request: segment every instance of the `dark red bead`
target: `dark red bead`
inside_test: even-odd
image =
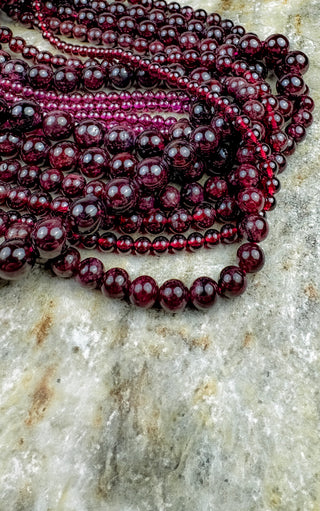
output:
[[[79,123],[74,129],[74,137],[76,142],[80,148],[86,148],[94,146],[100,146],[103,142],[105,134],[105,128],[103,124],[98,121],[84,120]]]
[[[134,243],[134,248],[137,254],[143,255],[148,254],[149,254],[152,247],[152,244],[148,237],[144,237],[143,236],[138,238],[137,238]]]
[[[61,220],[56,217],[52,218],[41,220],[34,226],[31,236],[33,245],[40,257],[46,259],[52,259],[60,255],[64,247],[66,239],[66,232]]]
[[[28,67],[27,63],[19,59],[14,59],[16,60],[11,60],[3,64],[1,70],[1,74],[3,78],[7,78],[12,81],[17,82],[24,84],[27,83],[28,75],[27,77]]]
[[[69,171],[75,168],[78,162],[79,154],[78,147],[74,142],[68,141],[63,141],[55,144],[49,151],[49,160],[52,167],[57,169],[61,171]]]
[[[7,280],[17,280],[25,276],[30,271],[34,264],[35,260],[34,253],[30,246],[26,244],[25,240],[11,239],[4,242],[0,245],[0,278]]]
[[[101,288],[102,294],[110,298],[116,298],[120,299],[127,298],[130,284],[129,274],[124,270],[120,268],[112,268],[106,272],[103,276]]]
[[[214,206],[211,204],[203,202],[199,204],[194,208],[192,214],[194,227],[200,229],[207,229],[213,225],[215,221],[216,217],[216,212]]]
[[[70,208],[69,216],[69,220],[74,231],[81,234],[91,234],[98,230],[101,223],[103,212],[102,204],[96,197],[92,196],[88,196],[74,201]]]
[[[17,155],[20,149],[22,142],[22,138],[20,134],[11,132],[3,128],[0,132],[0,155],[7,157],[13,157]]]
[[[169,185],[165,187],[165,189],[160,193],[159,198],[159,203],[161,208],[165,210],[170,210],[174,209],[179,205],[180,201],[180,194],[179,190],[175,187],[171,185]]]
[[[18,210],[23,210],[25,209],[27,205],[30,192],[27,188],[21,187],[16,187],[12,189],[7,193],[6,205],[11,209]]]
[[[50,262],[50,267],[54,274],[59,277],[66,278],[70,278],[74,276],[77,272],[81,257],[79,251],[73,247],[69,247],[67,250],[62,253],[55,259]]]
[[[73,198],[82,195],[84,189],[86,185],[86,181],[84,177],[76,173],[70,173],[63,178],[61,185],[61,189],[64,194],[68,197]]]
[[[241,191],[237,196],[237,202],[240,210],[246,213],[257,213],[263,209],[264,205],[264,197],[262,191],[257,188],[249,187]]]
[[[80,285],[89,289],[95,289],[100,288],[101,284],[104,274],[104,270],[103,263],[97,258],[90,257],[85,259],[78,264],[78,268],[76,274],[76,279],[80,284]]]
[[[74,123],[72,115],[66,112],[58,110],[54,110],[56,111],[52,111],[46,115],[43,121],[42,127],[45,134],[50,140],[56,141],[64,139],[69,137],[72,132],[74,125]]]
[[[132,151],[135,142],[135,138],[133,130],[126,126],[121,126],[119,125],[109,129],[105,137],[105,141],[104,142],[106,147],[111,154],[115,154]]]
[[[153,278],[143,275],[132,281],[129,290],[129,299],[131,303],[139,307],[147,309],[151,308],[157,300],[159,289],[156,282]]]
[[[29,196],[28,201],[28,208],[30,212],[38,216],[40,216],[48,212],[50,208],[51,203],[51,199],[50,195],[46,192],[34,192]]]
[[[159,302],[162,308],[167,312],[174,312],[172,313],[180,312],[184,310],[187,304],[188,300],[188,290],[180,280],[175,279],[171,279],[163,283],[159,290]]]
[[[168,174],[166,168],[159,157],[151,157],[145,159],[138,163],[136,170],[136,180],[141,187],[148,191],[158,191],[162,189],[167,183],[168,179]]]
[[[180,208],[182,209],[175,210],[169,215],[168,220],[168,227],[171,232],[176,233],[181,233],[186,232],[189,228],[191,224],[192,217],[191,216],[187,210]]]
[[[165,147],[164,140],[163,136],[158,131],[154,130],[145,130],[138,136],[135,143],[136,145],[136,149],[138,153],[142,158],[146,158],[161,155]]]
[[[204,238],[201,233],[197,232],[193,232],[188,236],[187,241],[187,246],[189,251],[194,252],[195,252],[204,246],[205,240],[204,242]]]
[[[105,201],[106,205],[112,212],[117,213],[122,213],[131,210],[135,206],[138,197],[136,191],[133,181],[127,178],[116,178],[108,181],[105,188]]]
[[[105,176],[109,168],[108,162],[109,160],[107,153],[102,148],[96,147],[91,147],[82,152],[79,157],[78,162],[78,167],[82,174],[87,177],[94,179]]]
[[[198,277],[193,283],[190,289],[190,300],[193,305],[199,310],[206,310],[210,308],[216,301],[218,290],[218,286],[215,281],[208,277]]]
[[[19,160],[13,159],[7,159],[7,160],[0,162],[0,181],[6,183],[14,183],[17,181],[19,170],[20,172],[21,166]]]
[[[253,273],[259,271],[263,267],[265,259],[263,250],[255,243],[245,243],[238,248],[237,254],[239,265],[245,272],[249,273]]]
[[[29,240],[33,226],[25,223],[22,223],[18,221],[19,222],[12,223],[8,228],[5,234],[5,238],[6,240],[11,239],[15,239],[17,238],[25,240]]]
[[[167,221],[166,217],[161,210],[157,209],[153,209],[144,217],[143,224],[144,227],[147,232],[153,234],[159,234],[163,231]]]
[[[49,192],[53,192],[59,190],[63,179],[63,175],[61,171],[57,169],[51,168],[46,170],[45,170],[40,174],[39,179],[39,183],[42,190]]]
[[[262,241],[267,237],[269,230],[267,220],[258,214],[249,214],[242,219],[239,224],[239,231],[242,236],[250,242],[258,242]]]
[[[22,144],[20,154],[21,154],[21,158],[25,163],[30,164],[40,164],[45,161],[50,148],[50,144],[46,138],[39,136],[30,135],[26,138]]]
[[[39,126],[42,120],[42,116],[40,107],[37,103],[29,101],[23,101],[16,102],[11,106],[10,117],[10,121],[12,128],[20,131],[25,132],[33,130]]]
[[[110,173],[112,177],[130,177],[130,178],[134,177],[137,163],[137,159],[131,153],[126,152],[115,155],[109,164]]]
[[[219,288],[219,292],[224,296],[229,298],[241,295],[245,290],[247,285],[247,281],[244,273],[242,269],[236,266],[227,266],[221,271],[219,280],[218,284]]]
[[[57,69],[54,73],[53,80],[55,86],[58,91],[64,93],[68,93],[74,91],[78,87],[80,83],[79,76],[77,72],[73,67],[69,66],[65,66]]]
[[[134,242],[131,236],[125,235],[121,236],[120,236],[116,244],[117,248],[120,253],[128,253],[132,251],[134,244]]]

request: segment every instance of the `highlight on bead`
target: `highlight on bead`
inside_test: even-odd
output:
[[[0,279],[15,280],[25,276],[38,261],[60,278],[75,278],[81,286],[101,291],[104,296],[124,300],[137,307],[162,309],[170,313],[182,312],[187,306],[202,311],[210,309],[219,297],[228,299],[242,294],[247,286],[247,275],[259,271],[264,265],[264,253],[259,244],[269,233],[267,215],[276,208],[275,196],[281,187],[279,177],[287,166],[287,159],[304,139],[311,123],[314,104],[303,76],[309,68],[309,58],[301,51],[290,48],[289,40],[282,34],[272,34],[264,40],[220,15],[162,0],[130,0],[126,3],[117,1],[67,0],[61,3],[38,0],[0,1],[0,9],[24,28],[39,30],[52,47],[52,53],[35,46],[6,27],[0,29]],[[152,276],[142,275],[133,279],[120,267],[106,269],[96,253],[124,253],[142,257],[212,249],[219,244],[229,245],[240,242],[236,264],[223,268],[216,281],[208,276],[199,275],[189,287],[174,277],[159,285]],[[272,92],[268,79],[270,72],[277,77],[276,93]],[[96,250],[94,255],[81,260],[79,249]]]

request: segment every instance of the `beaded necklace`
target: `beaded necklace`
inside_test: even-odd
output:
[[[60,1],[26,0],[2,2],[0,7],[13,19],[32,29],[37,29],[61,55],[43,51],[15,36],[9,28],[0,26],[0,43],[9,47],[0,49],[0,204],[0,236],[5,238],[0,247],[0,277],[5,280],[15,280],[27,274],[36,262],[45,263],[56,276],[73,277],[84,287],[101,290],[105,296],[123,299],[143,308],[160,307],[168,312],[182,311],[187,306],[203,310],[210,308],[219,296],[228,298],[242,294],[247,286],[247,274],[261,270],[265,255],[259,244],[268,234],[267,212],[276,208],[275,194],[281,187],[277,176],[286,168],[286,158],[305,137],[307,127],[311,125],[314,105],[302,76],[308,69],[308,58],[302,51],[290,51],[288,38],[276,33],[262,41],[254,34],[215,13],[158,0],[132,0],[128,3],[87,0]],[[229,244],[244,241],[237,251],[238,264],[223,268],[217,283],[210,277],[199,276],[188,289],[180,280],[170,279],[159,286],[151,276],[143,275],[132,281],[125,269],[113,268],[106,271],[102,262],[96,257],[81,258],[78,248],[143,255],[210,249],[220,243]],[[271,71],[277,76],[276,95],[266,80]],[[82,44],[64,42],[58,35],[79,40]]]

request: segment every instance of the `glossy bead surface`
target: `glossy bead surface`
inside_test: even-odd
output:
[[[93,179],[99,178],[105,176],[109,168],[108,163],[109,159],[106,151],[99,147],[91,147],[79,154],[78,163],[78,167],[82,174],[86,177]]]
[[[239,225],[239,230],[241,235],[250,242],[258,242],[262,241],[267,237],[269,230],[268,224],[266,219],[259,215],[253,214],[249,214],[244,217],[241,221]]]
[[[34,254],[30,246],[25,243],[25,240],[11,239],[4,242],[0,245],[0,278],[7,280],[17,280],[25,276],[30,271],[34,264],[35,260]]]
[[[79,151],[77,146],[74,142],[68,141],[62,141],[64,142],[59,142],[50,148],[48,155],[51,166],[61,171],[69,171],[75,168],[77,164],[79,155]]]
[[[55,141],[61,140],[69,137],[72,132],[74,124],[72,115],[66,112],[59,110],[55,110],[47,114],[44,118],[42,126],[44,132],[48,139]]]
[[[134,132],[128,127],[118,125],[120,126],[115,126],[107,131],[104,142],[106,148],[111,154],[115,154],[132,151],[134,146],[135,140]]]
[[[145,130],[138,136],[135,143],[136,145],[136,149],[138,153],[142,158],[146,158],[161,155],[165,146],[163,136],[158,132],[154,130]]]
[[[54,274],[59,277],[66,278],[71,278],[77,273],[80,260],[80,254],[78,250],[72,247],[68,247],[66,251],[62,252],[58,257],[50,262],[50,267]]]
[[[216,282],[212,279],[207,277],[198,277],[193,283],[190,289],[190,300],[193,305],[199,310],[206,310],[210,308],[216,301],[218,290],[218,286]]]
[[[227,266],[221,271],[220,276],[218,283],[219,289],[220,294],[228,298],[229,298],[241,295],[245,290],[247,285],[247,281],[244,273],[242,269],[236,266]]]
[[[265,260],[264,253],[260,246],[255,243],[245,243],[239,247],[237,251],[238,263],[243,270],[248,273],[253,273],[259,271],[263,267]]]
[[[120,299],[127,298],[130,284],[129,274],[124,269],[118,268],[112,268],[103,275],[101,289],[103,295],[112,298],[116,298]]]
[[[40,107],[37,103],[29,101],[20,101],[14,103],[11,108],[10,115],[11,118],[10,121],[12,128],[24,132],[30,131],[34,129],[39,126],[42,120],[42,116]]]
[[[148,309],[152,307],[156,301],[158,295],[159,289],[157,284],[155,280],[151,277],[143,275],[132,281],[129,290],[129,299],[131,303],[139,307]]]
[[[105,188],[105,201],[106,205],[112,212],[116,213],[125,212],[131,210],[135,206],[137,199],[137,193],[132,181],[127,178],[116,178],[108,181]]]
[[[74,201],[70,208],[69,215],[69,220],[74,231],[81,234],[89,234],[93,233],[98,230],[101,223],[102,218],[103,214],[103,210],[101,202],[96,197],[92,196],[88,196]]]
[[[146,190],[153,191],[157,190],[161,190],[167,183],[168,179],[168,174],[166,169],[164,165],[159,157],[152,157],[144,159],[138,163],[135,177],[138,184]]]
[[[25,163],[30,164],[40,164],[44,162],[47,156],[48,152],[50,148],[49,142],[44,137],[38,136],[29,135],[22,144],[21,149],[21,158]]]
[[[85,120],[80,122],[74,129],[74,138],[76,142],[80,148],[86,148],[91,147],[98,146],[102,145],[104,139],[105,133],[105,129],[103,124],[98,121]]]
[[[188,300],[188,290],[180,280],[176,279],[171,279],[163,283],[159,290],[159,302],[164,311],[171,313],[182,312],[185,308],[187,304]]]
[[[75,276],[76,280],[80,285],[89,289],[95,289],[100,288],[102,280],[104,274],[104,270],[103,263],[97,258],[90,257],[85,259],[78,264],[78,268]]]
[[[66,232],[60,219],[58,218],[51,218],[49,219],[40,220],[35,226],[32,232],[31,237],[33,245],[41,258],[48,259],[52,259],[60,255],[64,247],[66,239]]]

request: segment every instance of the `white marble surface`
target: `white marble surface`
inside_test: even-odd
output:
[[[320,383],[319,178],[319,114],[315,111],[315,122],[283,174],[277,209],[269,215],[270,235],[263,245],[267,258],[264,270],[249,280],[248,292],[237,300],[221,301],[207,314],[188,311],[173,317],[160,312],[137,310],[82,289],[75,283],[57,280],[37,268],[26,280],[0,288],[0,511],[320,511],[320,484],[319,391]],[[288,34],[293,47],[307,51],[311,60],[311,68],[307,76],[315,100],[319,103],[320,7],[318,0],[228,0],[194,1],[190,4],[219,12],[264,37],[278,31]],[[188,285],[197,275],[209,274],[216,278],[222,266],[235,260],[236,247],[222,247],[216,250],[190,255],[155,258],[104,257],[105,267],[124,266],[134,277],[143,271],[161,281],[171,277],[183,278]]]

